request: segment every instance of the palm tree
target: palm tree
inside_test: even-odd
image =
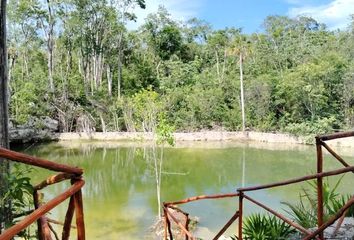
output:
[[[242,131],[244,134],[245,130],[246,123],[245,116],[245,112],[244,93],[244,89],[243,68],[243,63],[246,57],[250,51],[247,47],[244,40],[242,35],[238,35],[235,39],[233,43],[229,48],[227,51],[227,55],[237,57],[238,59],[237,63],[239,68],[240,86],[240,95],[242,119]]]

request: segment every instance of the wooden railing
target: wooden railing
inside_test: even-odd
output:
[[[68,240],[70,236],[70,232],[71,228],[77,228],[77,240],[85,240],[85,230],[82,194],[81,190],[85,183],[82,178],[83,170],[79,168],[69,166],[30,156],[2,148],[0,148],[0,160],[6,159],[32,166],[54,171],[59,173],[48,178],[34,187],[33,195],[34,203],[34,209],[21,220],[11,227],[5,230],[0,236],[0,240],[10,240],[37,220],[38,234],[38,240],[52,240],[52,233],[57,240],[59,237],[55,231],[51,224],[58,224],[63,226],[62,236],[61,240]],[[67,180],[71,180],[71,186],[63,192],[49,201],[44,203],[40,199],[41,194],[39,191],[51,185],[61,182]],[[46,214],[51,210],[69,198],[70,199],[64,222],[63,223],[47,218]],[[76,227],[72,227],[72,220],[75,212],[76,219]]]
[[[178,201],[163,203],[164,217],[164,238],[165,240],[174,238],[171,228],[171,220],[177,225],[187,240],[189,239],[193,240],[196,239],[188,229],[189,219],[189,215],[176,207],[176,205],[186,204],[187,203],[207,199],[234,198],[238,198],[238,208],[230,219],[216,235],[212,240],[217,240],[231,225],[234,222],[238,219],[238,240],[243,240],[243,211],[244,199],[262,208],[296,229],[304,235],[303,240],[317,239],[324,240],[324,230],[339,219],[336,227],[334,233],[336,233],[340,227],[349,208],[354,205],[354,196],[350,198],[347,202],[338,212],[325,222],[323,218],[324,214],[323,203],[323,177],[333,176],[350,172],[354,172],[354,167],[349,164],[332,149],[326,144],[326,141],[336,139],[350,137],[354,137],[354,131],[320,136],[316,137],[317,163],[317,173],[298,178],[288,180],[280,182],[251,187],[239,188],[233,193],[228,194],[210,195],[197,196]],[[260,202],[250,197],[246,193],[260,190],[289,185],[306,181],[312,180],[317,179],[317,220],[318,228],[312,232],[297,224],[293,221]],[[336,159],[345,167],[331,171],[323,172],[323,147]],[[184,224],[179,221],[169,209],[177,210],[185,216],[186,220]]]

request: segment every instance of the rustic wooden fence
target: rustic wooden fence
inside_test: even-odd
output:
[[[171,220],[179,227],[186,240],[190,239],[192,240],[196,239],[188,229],[189,221],[189,215],[174,206],[201,200],[207,199],[238,198],[238,208],[230,219],[215,236],[212,240],[217,240],[238,218],[238,227],[237,231],[239,240],[243,239],[242,229],[243,231],[243,211],[244,199],[262,208],[293,227],[303,234],[303,240],[316,239],[324,240],[324,230],[338,220],[335,232],[339,229],[344,219],[346,212],[354,203],[354,196],[352,196],[342,208],[338,212],[325,222],[324,223],[323,194],[323,178],[326,177],[333,176],[350,172],[354,172],[354,167],[349,164],[331,148],[329,146],[325,141],[342,138],[353,137],[354,135],[354,131],[349,132],[344,132],[320,136],[316,137],[317,163],[317,173],[298,178],[292,179],[286,181],[251,187],[239,188],[233,193],[228,194],[206,195],[193,197],[178,201],[163,203],[164,217],[164,238],[165,240],[174,238],[171,226]],[[317,179],[317,218],[318,228],[312,232],[299,225],[271,208],[256,200],[247,195],[248,192],[277,187],[308,181],[313,179]],[[323,147],[337,160],[345,167],[331,171],[323,172]],[[182,224],[171,211],[172,210],[177,211],[183,214],[186,219]]]
[[[38,234],[38,240],[52,240],[52,235],[54,235],[55,239],[59,239],[58,235],[54,230],[51,224],[63,225],[62,236],[61,240],[68,240],[70,236],[70,232],[71,228],[77,228],[77,240],[85,240],[84,211],[83,213],[82,188],[85,182],[82,178],[83,170],[78,168],[56,163],[46,160],[11,151],[0,147],[0,159],[8,159],[8,160],[42,168],[58,172],[56,175],[51,176],[39,184],[34,187],[33,195],[34,203],[34,209],[27,215],[17,223],[3,232],[0,236],[0,240],[10,240],[37,220]],[[40,193],[39,191],[51,185],[56,184],[66,180],[71,180],[71,186],[66,190],[46,203],[42,203],[40,199]],[[63,223],[48,218],[46,214],[51,210],[69,198],[70,198],[67,211],[65,216],[65,220]],[[76,217],[76,227],[72,226],[72,223],[74,212]]]

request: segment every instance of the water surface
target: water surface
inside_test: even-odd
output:
[[[107,143],[89,143],[68,143],[64,145],[56,143],[33,146],[21,151],[57,162],[82,167],[85,171],[84,177],[86,182],[83,192],[84,197],[85,217],[88,239],[150,239],[151,226],[155,221],[158,214],[156,192],[154,164],[146,159],[147,154],[152,148],[145,144]],[[255,143],[229,143],[225,144],[220,143],[201,143],[164,149],[162,184],[161,197],[163,201],[172,201],[203,194],[229,193],[242,186],[249,186],[274,182],[314,173],[316,168],[315,147],[271,145]],[[184,205],[183,209],[200,219],[199,225],[211,232],[215,233],[224,225],[237,209],[237,199],[225,199],[223,200],[207,200]],[[259,191],[250,194],[254,198],[275,209],[284,212],[281,201],[296,202],[302,187],[309,185],[299,184],[288,187],[282,187]],[[57,184],[45,190],[45,196],[47,200],[63,191],[69,185]],[[51,217],[63,221],[67,205],[66,202],[53,211]],[[33,182],[37,183],[53,173],[41,170],[37,170],[32,174]],[[353,177],[349,175],[342,180],[340,191],[345,192],[349,191]],[[341,166],[327,155],[324,162],[327,171]],[[255,206],[247,203],[245,208],[246,215],[260,210]],[[232,226],[228,234],[233,234],[237,226]],[[348,161],[354,162],[354,157],[347,157]]]

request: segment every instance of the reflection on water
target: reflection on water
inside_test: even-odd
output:
[[[149,145],[102,144],[82,143],[80,144],[68,144],[64,147],[58,144],[49,144],[36,146],[26,150],[27,153],[58,162],[82,167],[85,171],[84,204],[88,239],[135,239],[148,238],[150,227],[156,219],[157,214],[155,173],[151,163],[145,160],[144,156],[149,149]],[[279,150],[267,149],[259,145],[245,144],[228,144],[222,147],[209,147],[198,146],[174,148],[165,148],[163,171],[171,173],[162,175],[161,195],[162,201],[168,201],[177,200],[196,195],[234,192],[237,187],[268,183],[305,175],[315,171],[315,147],[304,147],[289,150],[284,147]],[[182,207],[193,216],[198,216],[200,220],[200,225],[215,233],[230,218],[237,207],[236,199],[225,199],[214,201],[207,200],[186,205]],[[287,188],[281,187],[253,193],[251,195],[267,205],[282,211],[281,201],[295,202],[302,185],[295,185]],[[59,183],[45,191],[46,198],[52,197],[65,189],[65,185]],[[52,212],[52,218],[64,219],[66,203]],[[37,183],[50,174],[39,169],[33,175],[33,182]],[[341,166],[326,156],[326,171]],[[343,180],[341,191],[349,189],[352,176],[348,175]],[[246,214],[260,210],[246,202],[245,208]],[[231,233],[237,227],[231,227]],[[348,160],[353,161],[353,157]]]

